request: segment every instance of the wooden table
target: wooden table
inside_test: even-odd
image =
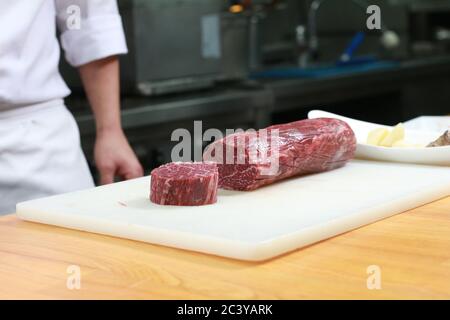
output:
[[[21,221],[13,215],[0,218],[0,298],[61,298],[114,299],[119,298],[146,299],[209,298],[222,299],[273,299],[356,298],[360,299],[431,298],[450,299],[450,197],[444,199],[265,262],[259,263],[245,262],[116,238]],[[368,290],[367,285],[367,268],[371,265],[379,266],[381,273],[381,290]],[[81,289],[72,290],[67,289],[68,269],[72,265],[79,266],[81,271]]]

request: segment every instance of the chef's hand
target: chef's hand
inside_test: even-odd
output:
[[[96,127],[96,140],[94,152],[94,158],[101,177],[100,184],[106,184],[114,182],[114,177],[117,176],[127,179],[139,177],[143,175],[143,170],[136,156],[128,143],[121,126],[120,109],[120,103],[119,62],[116,56],[112,56],[85,64],[78,68],[82,81],[95,117]]]
[[[114,182],[114,177],[118,176],[126,180],[143,176],[143,169],[136,156],[129,144],[122,130],[115,130],[107,132],[97,133],[94,152],[94,157],[97,168],[100,173],[100,184],[108,184]]]

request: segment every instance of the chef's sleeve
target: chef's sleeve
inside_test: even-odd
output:
[[[57,26],[61,33],[60,40],[66,59],[70,65],[77,67],[93,61],[111,56],[127,53],[127,47],[121,19],[119,14],[116,0],[55,0]]]

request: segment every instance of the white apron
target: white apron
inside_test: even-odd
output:
[[[17,202],[83,189],[93,187],[94,183],[80,145],[80,137],[77,125],[72,115],[65,106],[63,100],[59,99],[32,106],[22,107],[8,111],[0,111],[0,215],[15,212],[15,206]]]

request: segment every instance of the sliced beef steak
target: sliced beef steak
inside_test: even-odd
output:
[[[204,160],[217,162],[219,172],[219,188],[235,190],[253,190],[279,180],[294,176],[325,171],[344,166],[354,155],[356,147],[356,139],[354,133],[347,123],[340,120],[328,118],[320,118],[297,121],[290,123],[272,126],[252,133],[246,132],[232,134],[209,145],[204,154]]]
[[[197,206],[211,204],[217,202],[218,176],[218,169],[215,163],[205,163],[199,162],[195,163],[183,162],[173,162],[161,166],[151,171],[151,181],[150,200],[156,204],[165,205],[188,206]]]

